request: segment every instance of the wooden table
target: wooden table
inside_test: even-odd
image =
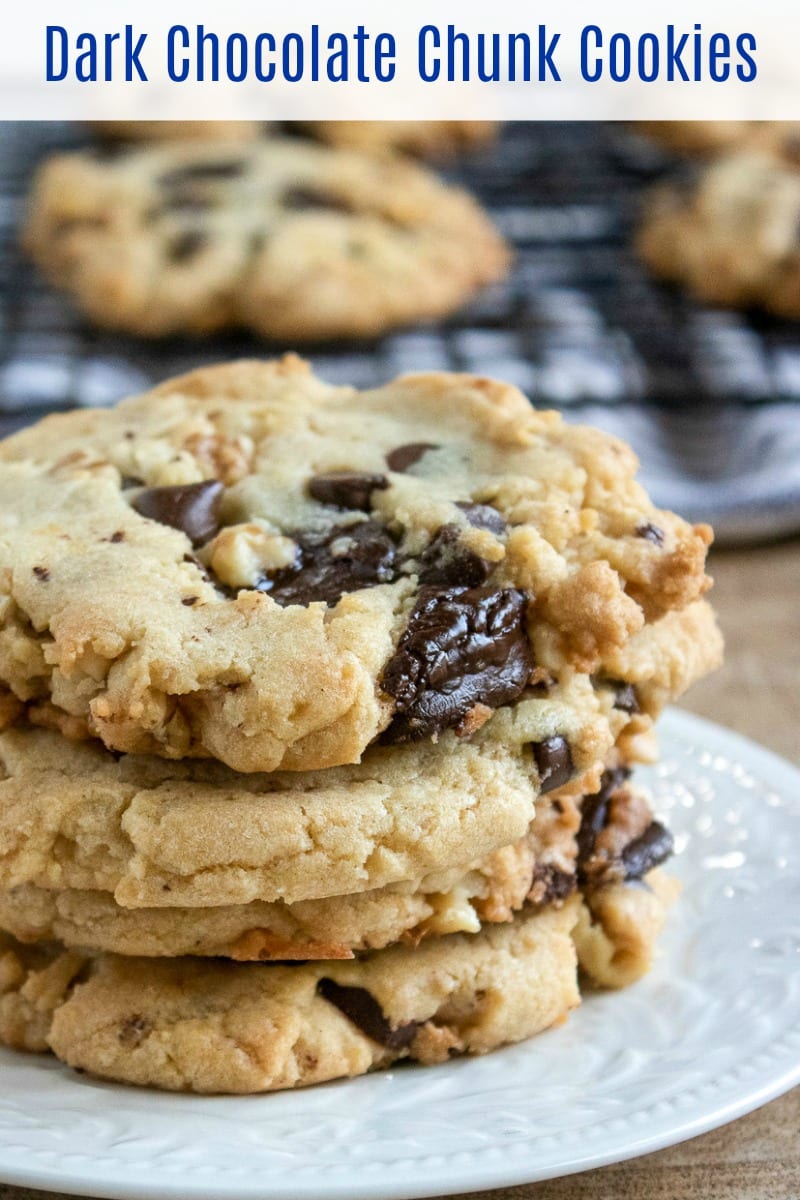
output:
[[[779,546],[714,554],[711,567],[717,583],[713,596],[727,640],[726,664],[717,674],[696,687],[684,704],[687,708],[749,736],[794,761],[800,761],[800,541]],[[800,1088],[724,1128],[678,1146],[630,1162],[540,1184],[480,1194],[485,1200],[772,1200],[800,1200]],[[34,1200],[44,1194],[0,1185],[0,1200]]]

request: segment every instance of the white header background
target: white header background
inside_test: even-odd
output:
[[[537,4],[511,0],[444,2],[435,0],[296,0],[293,4],[243,0],[138,0],[137,4],[115,0],[37,0],[19,5],[6,0],[0,20],[0,119],[490,119],[800,119],[800,6],[777,0],[746,6],[720,2],[624,3],[619,0],[542,0]],[[312,83],[308,71],[300,82],[263,83],[251,78],[241,82],[172,82],[167,75],[167,36],[171,25],[184,24],[191,34],[190,61],[193,65],[198,24],[220,36],[222,64],[226,39],[232,33],[244,34],[252,48],[260,32],[270,32],[279,44],[287,34],[296,33],[304,39],[308,64],[312,24],[320,25],[322,80]],[[478,34],[499,34],[503,47],[509,33],[529,33],[532,44],[533,82],[500,82],[422,82],[418,72],[418,33],[423,26],[435,24],[446,38],[449,23],[469,36],[473,71],[476,62]],[[654,33],[666,61],[667,25],[691,36],[682,60],[690,73],[694,70],[693,38],[700,25],[702,82],[639,82],[634,73],[626,83],[608,79],[608,40],[618,32],[631,38],[634,64],[639,36]],[[733,51],[731,78],[721,83],[709,79],[709,38],[715,33],[755,35],[756,81],[740,82],[734,72],[739,56]],[[59,25],[68,30],[70,72],[63,82],[46,82],[46,26]],[[331,83],[324,77],[325,42],[334,31],[347,35],[350,52],[351,83]],[[593,84],[580,78],[580,32],[589,24],[602,29],[606,46],[589,57],[604,61],[604,80]],[[77,34],[94,33],[99,43],[99,82],[77,83],[73,75]],[[391,83],[374,82],[374,39],[382,31],[396,38],[396,77]],[[139,58],[150,79],[125,83],[124,26],[148,37]],[[563,81],[537,82],[539,25],[546,26],[546,39],[561,34],[553,56]],[[353,34],[360,24],[371,34],[365,62],[373,81],[356,82]],[[123,34],[112,46],[111,81],[105,82],[104,36]]]

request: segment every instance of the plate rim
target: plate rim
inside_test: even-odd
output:
[[[713,1105],[708,1112],[680,1117],[667,1128],[632,1136],[628,1129],[622,1148],[613,1142],[604,1150],[592,1149],[565,1164],[545,1164],[540,1170],[527,1158],[499,1164],[492,1158],[460,1168],[451,1153],[424,1178],[421,1165],[431,1155],[419,1160],[414,1179],[379,1180],[369,1171],[346,1178],[337,1173],[322,1181],[317,1175],[288,1182],[282,1173],[277,1192],[263,1178],[236,1181],[222,1186],[219,1177],[206,1187],[195,1178],[172,1176],[154,1181],[115,1178],[109,1168],[102,1168],[95,1174],[37,1164],[21,1168],[3,1165],[3,1149],[0,1145],[0,1182],[6,1185],[118,1200],[245,1200],[363,1200],[413,1200],[518,1186],[573,1175],[600,1167],[631,1160],[692,1139],[727,1124],[778,1098],[800,1083],[800,1054],[776,1074],[744,1087],[742,1095]],[[769,775],[778,787],[800,785],[800,769],[786,759],[744,735],[690,712],[672,707],[665,711],[659,726],[678,741],[707,734],[714,752],[747,755],[748,765]],[[206,1101],[224,1104],[228,1098],[205,1097]]]

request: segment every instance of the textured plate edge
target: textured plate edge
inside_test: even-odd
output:
[[[210,1190],[179,1184],[150,1183],[121,1186],[81,1180],[67,1181],[57,1173],[42,1171],[5,1173],[0,1164],[0,1181],[4,1185],[109,1200],[420,1200],[521,1186],[569,1176],[633,1160],[694,1139],[743,1117],[785,1094],[800,1083],[800,1065],[799,1061],[780,1079],[704,1118],[697,1118],[670,1132],[638,1140],[623,1151],[613,1150],[572,1162],[556,1169],[549,1167],[540,1172],[527,1169],[512,1170],[505,1174],[489,1169],[483,1174],[470,1170],[468,1178],[449,1173],[446,1179],[420,1185],[375,1188],[350,1181],[320,1190],[318,1186],[289,1187],[282,1184],[279,1191],[273,1192],[263,1184],[225,1189],[216,1185]]]
[[[71,1179],[54,1170],[39,1168],[6,1171],[0,1158],[0,1183],[79,1196],[102,1197],[106,1200],[306,1200],[415,1200],[512,1187],[559,1178],[635,1159],[690,1140],[746,1116],[800,1084],[800,1058],[774,1078],[750,1086],[740,1097],[730,1100],[704,1114],[687,1117],[671,1128],[630,1141],[623,1135],[623,1144],[563,1164],[551,1163],[539,1170],[525,1163],[511,1164],[505,1172],[492,1163],[482,1170],[473,1166],[462,1176],[449,1160],[436,1168],[417,1167],[415,1180],[376,1187],[374,1178],[329,1181],[326,1187],[313,1180],[294,1186],[281,1182],[275,1191],[264,1181],[221,1187],[218,1180],[208,1188],[189,1181],[160,1180],[122,1183],[80,1174]],[[776,786],[800,790],[800,771],[792,763],[745,736],[685,710],[669,708],[660,720],[659,732],[679,741],[698,739],[698,733],[708,734],[712,752],[733,756],[745,754],[751,768],[769,776]]]

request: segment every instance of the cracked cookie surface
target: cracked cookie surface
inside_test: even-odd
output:
[[[596,789],[608,750],[604,720],[584,721],[570,703],[556,696],[525,701],[469,741],[445,734],[438,744],[374,748],[359,765],[302,773],[238,774],[215,762],[112,755],[95,742],[70,742],[48,730],[10,730],[0,735],[0,753],[5,777],[0,783],[0,886],[7,889],[26,884],[55,889],[107,890],[125,907],[171,907],[246,904],[254,900],[293,902],[347,894],[411,882],[429,893],[448,889],[442,878],[526,836],[541,785],[533,746],[546,741],[554,726],[563,730],[572,746],[572,777],[550,796],[574,796]]]
[[[626,783],[627,772],[617,769],[605,772],[599,792],[584,798],[557,794],[540,799],[532,825],[524,837],[461,869],[443,870],[423,883],[408,882],[348,895],[288,903],[280,901],[209,907],[123,908],[110,893],[66,888],[60,891],[25,883],[0,893],[0,926],[23,942],[59,941],[68,947],[154,957],[200,956],[227,957],[242,961],[345,959],[401,941],[414,945],[427,938],[458,932],[477,933],[482,925],[509,921],[527,902],[539,905],[563,902],[580,887],[591,912],[604,913],[608,908],[609,888],[641,881],[671,854],[672,839],[653,817],[644,798]]]
[[[717,664],[720,641],[703,595],[709,530],[654,508],[635,479],[636,460],[625,445],[597,431],[565,425],[557,414],[535,411],[515,388],[477,377],[441,374],[407,376],[371,393],[327,386],[292,356],[274,363],[243,362],[196,371],[110,409],[51,417],[0,444],[0,680],[5,683],[4,720],[24,705],[31,720],[55,725],[69,736],[99,736],[108,747],[125,752],[218,757],[237,771],[304,770],[356,761],[373,741],[431,740],[449,728],[466,738],[521,698],[560,688],[575,691],[571,736],[581,742],[580,721],[606,720],[604,753],[626,726],[639,731],[693,679]]]
[[[441,317],[455,310],[483,285],[503,277],[510,258],[501,238],[474,199],[408,160],[374,157],[297,140],[270,138],[258,143],[190,142],[126,149],[108,156],[88,151],[57,156],[43,166],[33,186],[24,244],[47,277],[70,294],[77,306],[99,325],[149,336],[206,332],[230,327],[248,328],[268,338],[302,340],[375,335],[404,323]]]

